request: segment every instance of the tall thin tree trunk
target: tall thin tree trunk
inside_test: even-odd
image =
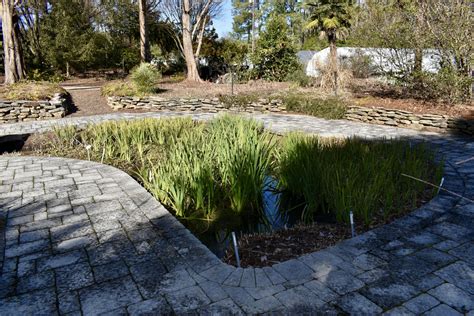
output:
[[[140,48],[141,58],[142,62],[149,62],[150,60],[150,50],[148,38],[147,26],[146,19],[147,5],[147,1],[145,0],[139,0],[139,17],[140,39]]]
[[[415,40],[414,61],[414,65],[413,72],[416,85],[421,85],[422,78],[422,74],[423,68],[422,70],[423,54],[423,37],[425,33],[423,29],[424,29],[424,17],[423,10],[424,0],[418,0],[418,11],[416,15],[416,21]]]
[[[183,26],[183,53],[185,58],[187,69],[187,80],[195,82],[202,82],[198,72],[197,65],[193,50],[191,31],[190,6],[190,0],[183,0],[182,22]]]
[[[200,53],[202,45],[204,35],[205,27],[206,26],[208,17],[206,16],[205,15],[200,32],[198,36],[197,42],[197,46],[194,56],[195,54],[195,58],[197,64],[198,62]]]
[[[15,9],[16,1],[12,0],[2,0],[2,17],[3,39],[4,52],[5,74],[5,84],[11,84],[25,78],[25,74],[22,50],[19,38],[19,33],[18,16]]]
[[[330,45],[330,64],[329,68],[333,75],[334,83],[334,93],[336,97],[338,94],[338,84],[339,86],[338,79],[338,70],[337,53],[336,38],[335,34],[330,34],[329,33],[328,38]]]

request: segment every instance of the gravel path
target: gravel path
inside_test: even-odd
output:
[[[445,159],[445,188],[462,195],[465,199],[442,193],[426,205],[403,218],[332,247],[269,267],[238,269],[223,263],[217,258],[140,185],[124,172],[98,163],[59,158],[0,156],[0,217],[5,217],[5,227],[0,233],[0,303],[0,315],[29,314],[167,314],[171,313],[226,314],[302,314],[323,313],[380,314],[385,312],[396,314],[460,315],[474,311],[474,161],[458,163],[474,156],[474,144],[466,139],[455,139],[447,136],[343,121],[329,121],[298,115],[256,115],[273,131],[281,133],[291,130],[322,134],[326,136],[397,137],[429,141]],[[134,119],[142,117],[166,117],[172,114],[116,114],[42,122],[22,123],[0,126],[0,134],[30,133],[48,130],[56,123],[80,125],[114,119]],[[194,119],[209,119],[212,115],[194,115]]]

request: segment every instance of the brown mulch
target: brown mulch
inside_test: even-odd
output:
[[[474,118],[474,102],[467,102],[463,104],[451,104],[439,101],[428,101],[415,98],[395,88],[381,84],[373,79],[355,79],[351,82],[350,93],[350,98],[356,105],[368,107],[382,107],[388,109],[398,109],[420,114],[429,114],[448,115],[454,117]]]
[[[316,222],[309,224],[299,223],[290,228],[275,231],[267,233],[243,234],[238,239],[239,254],[241,267],[263,267],[271,265],[298,257],[302,255],[314,252],[333,246],[342,241],[351,237],[351,230],[349,224],[330,222]],[[374,214],[371,225],[366,226],[363,222],[355,221],[355,231],[357,235],[389,223],[396,219],[403,217],[415,209],[430,201],[432,194],[431,188],[427,187],[420,195],[417,200],[415,205],[406,205],[399,213],[386,217],[381,214]],[[225,263],[236,266],[236,259],[232,244],[226,250],[225,255],[222,259]]]
[[[250,234],[244,235],[239,238],[239,253],[242,267],[262,267],[271,265],[322,249],[332,246],[343,240],[351,237],[350,228],[343,225],[322,223],[316,223],[309,225],[298,224],[288,229],[280,230],[272,233],[256,234]],[[225,256],[222,260],[229,264],[236,265],[235,255],[232,248],[227,250]]]
[[[206,98],[217,97],[221,95],[231,95],[231,84],[218,84],[209,82],[195,83],[185,81],[176,83],[169,83],[164,81],[158,85],[163,91],[158,95],[165,97],[186,97],[199,98],[197,97]],[[264,97],[274,93],[280,93],[288,90],[291,84],[288,83],[276,82],[252,81],[246,84],[234,84],[234,94],[260,94]]]

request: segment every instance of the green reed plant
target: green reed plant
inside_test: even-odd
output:
[[[170,206],[179,217],[215,221],[216,225],[221,220],[235,226],[241,225],[249,227],[258,223],[265,223],[265,216],[263,210],[262,192],[264,187],[265,177],[269,175],[272,161],[274,142],[271,135],[263,129],[262,125],[254,121],[236,117],[224,115],[206,124],[184,132],[179,139],[171,143],[160,159],[155,160],[149,159],[139,171],[144,185],[164,203]],[[229,223],[229,218],[222,218],[230,216],[235,223]]]
[[[425,189],[424,185],[401,176],[402,172],[424,180],[438,182],[442,173],[442,166],[433,164],[434,154],[425,145],[421,144],[411,146],[408,142],[400,140],[370,142],[354,138],[343,141],[331,139],[326,139],[298,134],[290,134],[282,140],[278,158],[277,177],[279,181],[279,189],[292,199],[298,198],[304,201],[305,207],[301,215],[304,220],[310,221],[319,216],[324,216],[347,222],[349,211],[353,211],[356,217],[368,225],[377,217],[382,216],[386,218],[414,206]]]
[[[224,115],[205,123],[197,123],[189,118],[169,119],[147,119],[128,122],[109,122],[88,126],[81,130],[69,127],[55,130],[54,144],[48,153],[62,156],[66,155],[108,163],[125,170],[138,178],[149,191],[179,217],[191,224],[202,223],[194,231],[212,230],[253,229],[260,224],[267,224],[262,194],[269,176],[275,178],[283,195],[281,211],[283,216],[288,212],[300,212],[302,219],[309,222],[321,216],[347,222],[350,209],[368,225],[378,216],[386,218],[415,205],[425,188],[422,184],[400,175],[404,173],[429,181],[439,182],[443,168],[433,164],[433,153],[423,144],[411,146],[405,141],[377,141],[325,139],[298,134],[290,134],[278,140],[255,121],[236,116]],[[286,200],[291,202],[289,207],[284,207]]]

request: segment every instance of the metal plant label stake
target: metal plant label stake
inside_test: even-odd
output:
[[[445,179],[443,176],[440,182],[440,184],[438,188],[437,194],[439,194],[442,187],[444,183]]]
[[[354,218],[353,213],[351,210],[349,214],[350,216],[350,221],[351,229],[351,233],[352,237],[355,237],[356,235],[354,223]]]
[[[240,267],[240,260],[238,248],[237,240],[235,232],[231,232],[232,236],[234,248],[235,256],[236,257],[237,267],[241,268]]]

